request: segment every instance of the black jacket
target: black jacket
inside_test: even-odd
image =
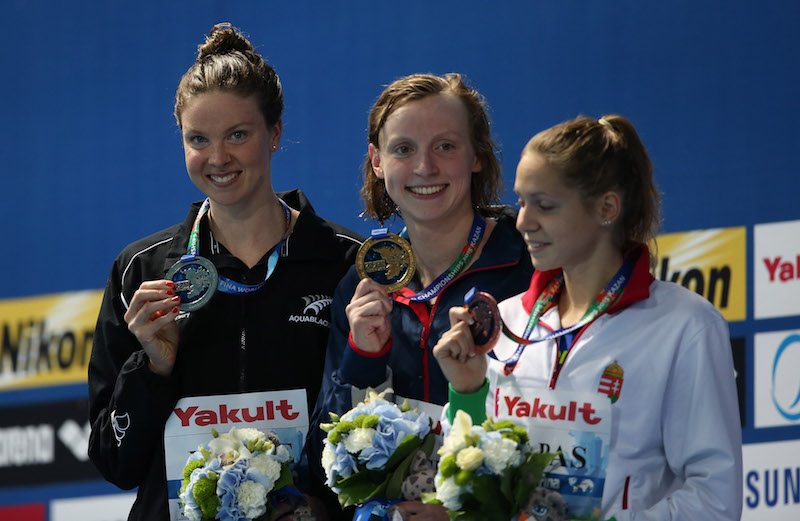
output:
[[[170,266],[186,253],[188,236],[200,205],[194,203],[185,221],[125,247],[112,266],[98,319],[88,373],[91,432],[88,454],[105,478],[123,489],[140,488],[128,520],[169,520],[164,462],[163,435],[165,422],[180,397],[306,388],[310,412],[313,408],[321,383],[330,318],[330,303],[336,285],[352,264],[363,237],[317,216],[300,190],[279,194],[289,206],[301,211],[292,234],[285,242],[274,273],[262,288],[248,295],[232,295],[218,291],[205,307],[190,313],[181,313],[177,318],[180,334],[178,355],[172,376],[162,378],[147,369],[147,357],[123,319],[127,306],[142,281],[162,279]],[[251,270],[212,239],[205,220],[201,226],[200,254],[212,261],[222,275],[245,284],[257,284],[265,279],[266,256]],[[114,429],[112,414],[124,418]]]

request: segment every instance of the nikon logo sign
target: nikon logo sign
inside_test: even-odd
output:
[[[746,227],[739,227],[666,234],[657,237],[658,251],[658,261],[654,275],[662,280],[678,283],[707,298],[722,314],[729,321],[746,320]]]

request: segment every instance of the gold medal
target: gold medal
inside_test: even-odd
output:
[[[393,292],[407,285],[412,279],[416,269],[416,260],[410,243],[398,235],[386,233],[386,228],[372,231],[372,237],[366,240],[358,250],[355,262],[356,270],[361,279],[369,278],[386,287],[388,292]]]

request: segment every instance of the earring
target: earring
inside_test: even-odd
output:
[[[608,226],[613,222],[610,220],[606,220],[604,221],[603,221],[602,225],[604,226]]]

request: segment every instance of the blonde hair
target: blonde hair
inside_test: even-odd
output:
[[[482,166],[480,171],[473,174],[471,181],[471,197],[473,206],[486,215],[496,215],[502,181],[502,174],[500,164],[496,154],[497,148],[491,136],[491,127],[484,100],[478,91],[470,88],[459,73],[450,73],[443,76],[428,74],[415,74],[398,79],[386,87],[370,111],[368,119],[368,142],[379,149],[379,135],[388,117],[398,108],[410,102],[441,93],[451,93],[461,100],[467,111],[470,140]],[[363,184],[361,194],[365,204],[365,214],[382,223],[399,212],[396,205],[387,192],[384,181],[375,174],[369,156],[364,163]]]

